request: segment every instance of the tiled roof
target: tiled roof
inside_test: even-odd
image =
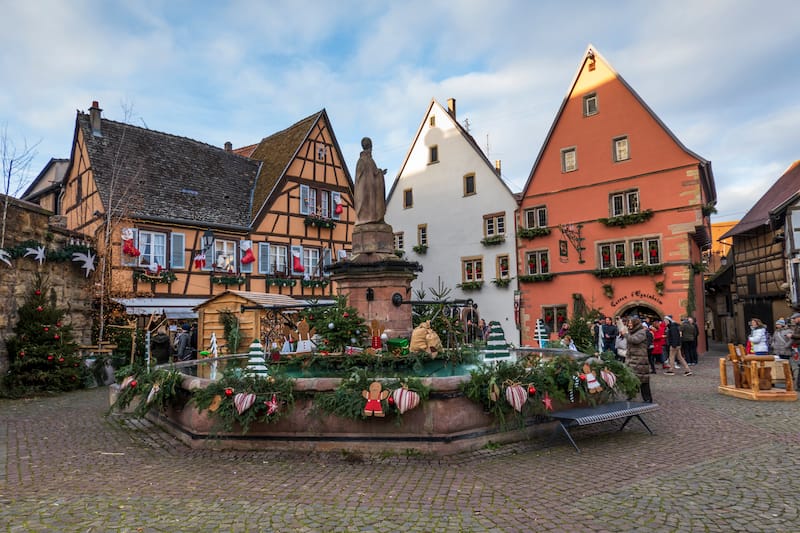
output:
[[[240,227],[248,227],[251,221],[251,192],[259,167],[259,163],[220,148],[193,140],[105,119],[101,119],[101,136],[92,135],[88,114],[78,112],[77,123],[86,142],[95,180],[105,208],[109,210],[110,204],[122,204],[123,215],[138,218],[164,219],[169,221]]]
[[[250,157],[255,160],[264,162],[253,194],[252,217],[254,218],[283,174],[302,143],[309,134],[312,127],[320,117],[324,114],[323,110],[304,119],[284,130],[262,139]]]
[[[251,157],[254,151],[258,147],[258,143],[238,148],[231,150],[236,154],[245,157]]]
[[[771,215],[778,209],[785,207],[787,203],[800,192],[800,161],[796,161],[787,170],[764,194],[735,226],[719,238],[723,239],[736,235],[740,235],[752,229],[769,224]]]

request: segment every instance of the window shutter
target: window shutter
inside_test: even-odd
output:
[[[289,264],[288,266],[293,276],[294,275],[304,275],[303,258],[303,247],[300,245],[292,245],[290,249],[291,249],[291,255],[288,259]],[[299,265],[299,269],[297,268]]]
[[[331,217],[335,220],[340,220],[340,214],[336,212],[338,204],[340,206],[342,201],[340,192],[331,192],[331,207],[330,209],[331,213]]]
[[[171,233],[170,252],[170,269],[182,269],[186,268],[185,257],[185,235],[182,233]]]
[[[321,191],[321,214],[323,218],[329,218],[329,195],[327,191]]]
[[[305,215],[309,215],[309,196],[310,188],[305,185],[300,185],[300,213]]]
[[[250,256],[254,253],[252,249],[252,240],[240,240],[239,245],[239,263],[240,273],[252,273],[253,269],[253,261],[247,262],[243,261],[244,258]]]
[[[270,247],[269,243],[261,242],[263,243],[259,243],[258,252],[258,272],[261,274],[270,274],[270,265],[269,261]]]
[[[139,262],[139,258],[135,256],[131,256],[124,253],[121,247],[121,258],[120,262],[122,266],[138,266]],[[132,234],[133,245],[138,249],[140,245],[138,241],[138,230],[134,228],[123,228],[122,233],[123,235],[128,232],[131,232]]]
[[[323,248],[323,267],[322,272],[324,276],[330,276],[330,272],[326,271],[325,267],[332,264],[332,250],[329,248]]]

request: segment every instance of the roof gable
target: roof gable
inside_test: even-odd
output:
[[[764,194],[735,226],[721,236],[720,240],[729,237],[742,234],[757,227],[770,225],[771,217],[778,211],[785,208],[791,200],[800,194],[800,160],[793,163]]]
[[[258,169],[258,163],[216,147],[193,140],[106,119],[101,119],[101,135],[93,135],[88,114],[78,112],[76,127],[82,134],[90,160],[94,179],[103,204],[108,209],[123,205],[124,215],[133,218],[152,219],[220,226],[247,227],[250,222],[250,194]]]

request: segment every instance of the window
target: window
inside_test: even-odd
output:
[[[213,268],[217,270],[222,270],[229,273],[233,273],[236,272],[237,261],[236,260],[236,242],[227,240],[215,239],[214,241]]]
[[[622,216],[622,215],[638,213],[640,209],[639,200],[639,195],[638,190],[631,190],[618,193],[615,193],[610,196],[610,212],[612,217]]]
[[[150,231],[139,230],[139,249],[140,253],[139,260],[139,265],[145,267],[154,267],[159,266],[163,268],[167,268],[166,251],[167,235],[164,233],[158,233]]]
[[[527,275],[532,275],[545,274],[549,273],[549,252],[546,250],[530,251],[526,253],[527,271]]]
[[[320,262],[320,249],[314,248],[304,247],[302,251],[304,273],[307,273],[311,276],[319,276],[322,274]]]
[[[404,233],[402,232],[396,232],[398,233],[394,233],[394,248],[397,250],[404,250]]]
[[[613,139],[614,161],[617,162],[624,161],[629,159],[629,152],[628,139],[626,135],[625,137],[621,137]]]
[[[555,305],[551,306],[542,306],[542,318],[550,331],[558,331],[566,320],[567,316],[567,305]]]
[[[630,241],[620,241],[601,244],[599,247],[599,265],[601,269],[616,268],[622,268],[628,266],[655,265],[661,262],[660,242],[659,239],[634,239]]]
[[[324,161],[327,154],[327,147],[323,144],[318,144],[317,147],[317,160],[322,161]]]
[[[255,262],[255,256],[252,249],[252,240],[239,240],[239,267],[240,273],[253,273],[253,262]]]
[[[571,172],[577,170],[576,148],[572,147],[572,148],[561,149],[561,160],[562,172]]]
[[[173,232],[170,236],[170,269],[183,269],[186,267],[185,258],[185,234]]]
[[[462,281],[466,282],[483,281],[483,271],[482,258],[468,258],[466,259],[462,259]]]
[[[258,274],[270,274],[270,244],[268,243],[262,242],[258,244]]]
[[[492,214],[484,216],[484,235],[488,237],[505,234],[505,214]]]
[[[428,246],[427,227],[426,223],[418,226],[418,234],[417,232],[418,240],[418,245]]]
[[[596,93],[591,93],[583,97],[583,115],[586,117],[594,115],[598,113],[598,101]]]
[[[407,209],[407,208],[411,208],[413,205],[413,194],[412,189],[405,189],[403,192],[403,207]]]
[[[288,266],[287,262],[288,258],[287,247],[286,245],[271,244],[266,244],[269,248],[268,267],[268,272],[271,274],[279,274],[288,275]]]
[[[330,192],[331,200],[331,209],[332,213],[331,217],[335,220],[339,220],[343,211],[343,207],[340,192]]]
[[[431,115],[429,119],[429,123],[430,127],[435,127],[436,125],[436,119],[435,115]]]
[[[290,264],[286,266],[291,269],[290,271],[292,275],[296,275],[303,276],[307,272],[303,263],[304,259],[303,246],[299,245],[292,245],[290,248],[290,255],[291,253]],[[309,276],[312,273],[308,272]]]
[[[496,267],[496,279],[510,279],[509,255],[501,255],[497,256]]]
[[[340,192],[329,191],[320,189],[315,189],[305,185],[300,185],[300,214],[307,215],[316,215],[327,218],[339,219],[343,209]]]
[[[545,206],[537,207],[525,210],[525,227],[529,229],[536,228],[547,228],[547,210]]]
[[[319,212],[322,217],[327,218],[330,216],[329,211],[329,194],[327,191],[323,191],[320,195],[320,203]]]
[[[463,181],[464,196],[473,195],[476,193],[475,174],[468,174],[464,176]]]
[[[438,145],[434,145],[430,147],[429,148],[429,163],[436,163],[439,161],[438,152]]]

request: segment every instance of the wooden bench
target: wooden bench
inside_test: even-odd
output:
[[[549,417],[556,420],[558,424],[551,439],[559,432],[563,432],[576,450],[580,453],[580,450],[569,432],[569,428],[594,424],[619,419],[625,419],[619,430],[621,432],[632,418],[637,418],[652,436],[653,433],[641,417],[642,414],[659,410],[659,404],[630,401],[619,401],[592,407],[569,409],[549,413]]]

